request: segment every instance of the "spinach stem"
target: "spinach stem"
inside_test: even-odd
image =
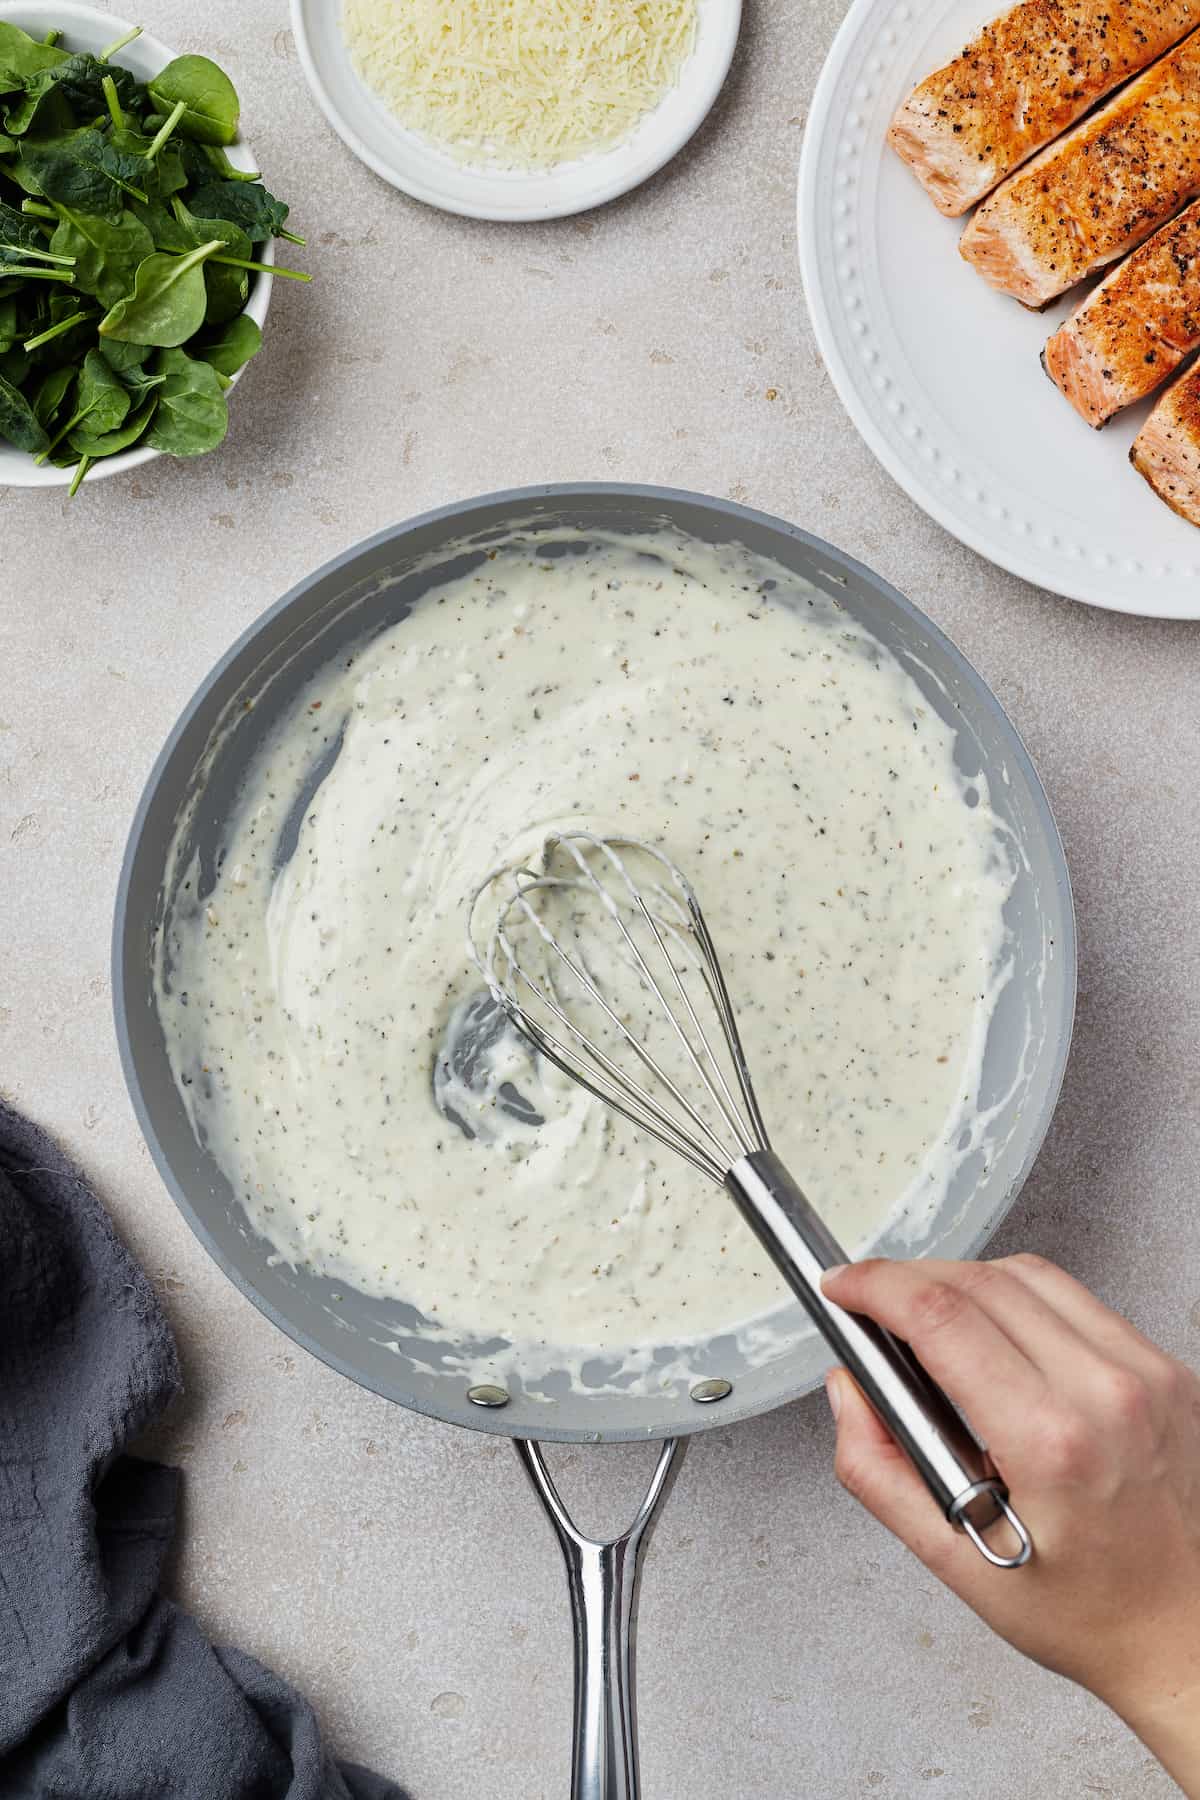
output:
[[[109,74],[102,79],[102,88],[113,124],[117,130],[123,130],[125,125],[125,119],[119,100],[114,80]]]
[[[97,59],[101,62],[107,62],[114,55],[128,44],[141,35],[143,28],[140,24],[132,28],[100,52]]]
[[[80,309],[37,335],[25,341],[23,347],[26,352],[30,352],[71,330],[76,324],[87,316],[85,309]]]
[[[0,267],[8,257],[32,258],[38,261],[70,268],[74,266],[76,259],[71,256],[55,254],[41,248],[34,248],[13,244],[1,244],[0,249]]]
[[[19,270],[11,269],[10,274],[19,274],[22,279],[42,279],[73,284],[75,280],[74,272],[70,270],[39,268],[22,265]]]
[[[64,437],[86,418],[92,407],[86,407],[80,409],[60,427],[50,440],[45,449],[34,459],[38,465],[44,463]]]
[[[75,416],[68,420],[52,437],[44,450],[35,457],[35,464],[40,466],[45,463],[60,442],[81,420],[84,416],[84,412],[77,412]]]
[[[261,262],[244,259],[225,254],[214,254],[208,259],[215,263],[237,267],[248,271],[264,273],[305,282],[311,282],[312,278],[311,274],[294,270],[274,264],[270,265]]]
[[[30,216],[53,221],[57,224],[58,216],[52,207],[30,198],[25,198],[22,203],[22,212]]]
[[[149,204],[149,199],[147,193],[140,189],[115,177],[109,177],[116,181],[117,185],[137,199],[143,204]]]
[[[74,498],[91,465],[93,458],[85,453],[81,457],[74,477],[68,491],[68,498]]]
[[[42,42],[48,47],[56,47],[62,36],[61,29],[55,28],[47,32]]]
[[[186,104],[181,99],[174,107],[155,136],[151,144],[144,154],[144,160],[149,163],[153,163],[159,151],[168,140],[186,111]]]
[[[305,247],[307,239],[286,229],[282,229],[275,233],[276,237],[281,238],[291,243],[300,247]]]

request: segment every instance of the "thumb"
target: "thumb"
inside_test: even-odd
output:
[[[962,1549],[975,1554],[943,1516],[907,1457],[877,1417],[855,1381],[843,1367],[829,1370],[825,1381],[838,1433],[834,1470],[842,1486],[940,1578],[957,1587]]]

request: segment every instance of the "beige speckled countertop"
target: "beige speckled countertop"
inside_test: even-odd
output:
[[[145,24],[179,49],[208,49],[234,73],[260,162],[310,240],[311,289],[278,284],[264,351],[236,394],[228,445],[199,465],[157,464],[79,495],[0,493],[5,593],[0,615],[0,1084],[85,1163],[157,1284],[181,1341],[189,1392],[154,1445],[188,1472],[174,1590],[212,1632],[275,1663],[310,1693],[338,1749],[401,1776],[417,1800],[558,1800],[567,1793],[570,1641],[558,1553],[507,1446],[428,1423],[355,1389],[287,1342],[224,1281],[174,1211],[140,1141],[120,1077],[110,1019],[107,965],[110,910],[126,827],[152,758],[186,698],[231,637],[312,565],[385,523],[443,501],[513,484],[573,478],[651,480],[742,498],[829,537],[902,587],[953,635],[1009,708],[1045,778],[1072,864],[1081,930],[1080,1020],[1064,1097],[1044,1153],[1002,1239],[1060,1259],[1174,1351],[1200,1363],[1200,1102],[1195,1023],[1200,1006],[1200,629],[1103,615],[1032,589],[989,567],[924,518],[877,467],[836,403],[807,326],[794,249],[793,180],[809,97],[841,0],[748,0],[743,45],[721,104],[688,153],[642,191],[593,215],[543,227],[496,227],[440,216],[400,197],[351,160],[308,98],[281,0],[153,0]],[[839,1493],[830,1470],[832,1434],[823,1399],[817,1397],[694,1445],[648,1558],[641,1615],[641,1702],[646,1800],[937,1800],[1061,1800],[1167,1794],[1171,1785],[1100,1705],[1010,1653]],[[616,1522],[650,1456],[645,1449],[559,1456],[564,1482]]]

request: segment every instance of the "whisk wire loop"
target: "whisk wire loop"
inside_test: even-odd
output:
[[[676,1123],[599,1047],[586,1038],[552,996],[531,982],[503,933],[498,941],[505,952],[511,973],[537,994],[541,1003],[586,1050],[601,1072],[582,1070],[565,1043],[527,1013],[515,996],[502,991],[497,996],[511,1019],[538,1050],[567,1075],[642,1128],[660,1136],[663,1142],[718,1179],[717,1165],[707,1155],[696,1151]]]
[[[582,840],[605,856],[625,885],[631,901],[650,930],[704,1053],[702,1058],[670,1004],[645,955],[574,839],[559,840],[575,862],[582,876],[612,913],[615,921],[663,1015],[722,1116],[742,1155],[756,1147],[739,1115],[725,1073],[713,1050],[676,961],[668,949],[664,934],[641,889],[633,881],[624,860],[606,840],[591,838]],[[658,883],[654,891],[677,908],[684,929],[691,934],[696,907],[693,896],[685,889],[688,908],[686,914]],[[689,1108],[695,1121],[707,1130],[704,1122]],[[707,979],[707,972],[701,963],[700,973]],[[672,928],[672,934],[678,941],[680,932]],[[686,1105],[683,1095],[676,1096]]]
[[[702,953],[702,973],[720,1020],[725,1040],[733,1061],[740,1091],[752,1123],[752,1140],[746,1149],[770,1150],[771,1144],[756,1094],[721,964],[706,921],[694,896],[688,889],[688,906],[693,928]]]
[[[723,1180],[719,1164],[693,1144],[661,1110],[650,1105],[640,1091],[617,1071],[614,1080],[610,1081],[582,1069],[563,1044],[544,1028],[506,1008],[513,1020],[540,1053],[570,1078],[637,1127],[648,1133],[718,1184]]]
[[[510,978],[517,977],[541,1006],[550,1012],[584,1051],[593,1059],[630,1099],[656,1117],[660,1129],[672,1132],[672,1148],[680,1134],[678,1126],[619,1066],[554,999],[546,987],[533,980],[521,962],[505,926],[508,915],[515,909],[532,924],[542,941],[568,971],[583,992],[593,1001],[645,1068],[663,1086],[720,1158],[728,1152],[706,1119],[609,1002],[581,960],[571,956],[547,926],[528,895],[547,889],[578,889],[581,883],[520,871],[508,905],[496,929],[495,944],[503,953]],[[661,993],[607,893],[598,882],[586,881],[582,884],[599,895],[612,913],[623,936],[661,1000]],[[517,995],[502,987],[499,997],[517,999],[518,1013],[509,1015],[522,1030],[538,1023],[520,1003]],[[727,1159],[716,1179],[720,1180],[735,1156]],[[558,1044],[560,1054],[570,1057],[565,1045]],[[569,1061],[564,1072],[574,1074],[575,1066]],[[691,1146],[699,1153],[701,1145]]]
[[[721,1185],[738,1158],[769,1146],[715,947],[690,885],[673,863],[655,848],[633,839],[603,839],[582,831],[548,838],[541,871],[523,867],[496,872],[479,888],[472,911],[469,948],[495,999],[530,1043],[561,1071]],[[572,954],[547,924],[538,901],[557,893],[594,899],[607,915],[640,978],[643,993],[668,1029],[711,1103],[716,1117],[708,1118],[607,997],[580,950]],[[567,971],[574,993],[592,1003],[649,1076],[655,1091],[632,1078],[571,1012],[553,968]],[[703,983],[733,1067],[731,1081],[683,973],[689,962]],[[553,959],[549,973],[531,973],[512,936],[515,917],[528,925]],[[639,886],[620,851],[649,857],[666,872],[674,892],[659,880]],[[499,887],[502,908],[481,948],[474,931],[475,909]],[[660,957],[680,1005],[674,1007],[650,958]],[[573,874],[552,874],[550,860],[560,850],[571,859]],[[629,917],[645,926],[651,941],[644,949]],[[596,868],[625,889],[622,905]],[[563,1036],[547,1025],[544,1014],[555,1021]]]

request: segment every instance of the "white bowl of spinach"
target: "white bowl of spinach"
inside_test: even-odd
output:
[[[274,237],[302,243],[283,227],[288,210],[261,186],[249,147],[238,138],[238,97],[228,77],[205,57],[181,57],[119,17],[68,0],[32,0],[28,5],[0,5],[0,483],[17,486],[69,486],[134,467],[159,454],[195,456],[217,447],[226,433],[228,392],[259,345],[276,266]]]

